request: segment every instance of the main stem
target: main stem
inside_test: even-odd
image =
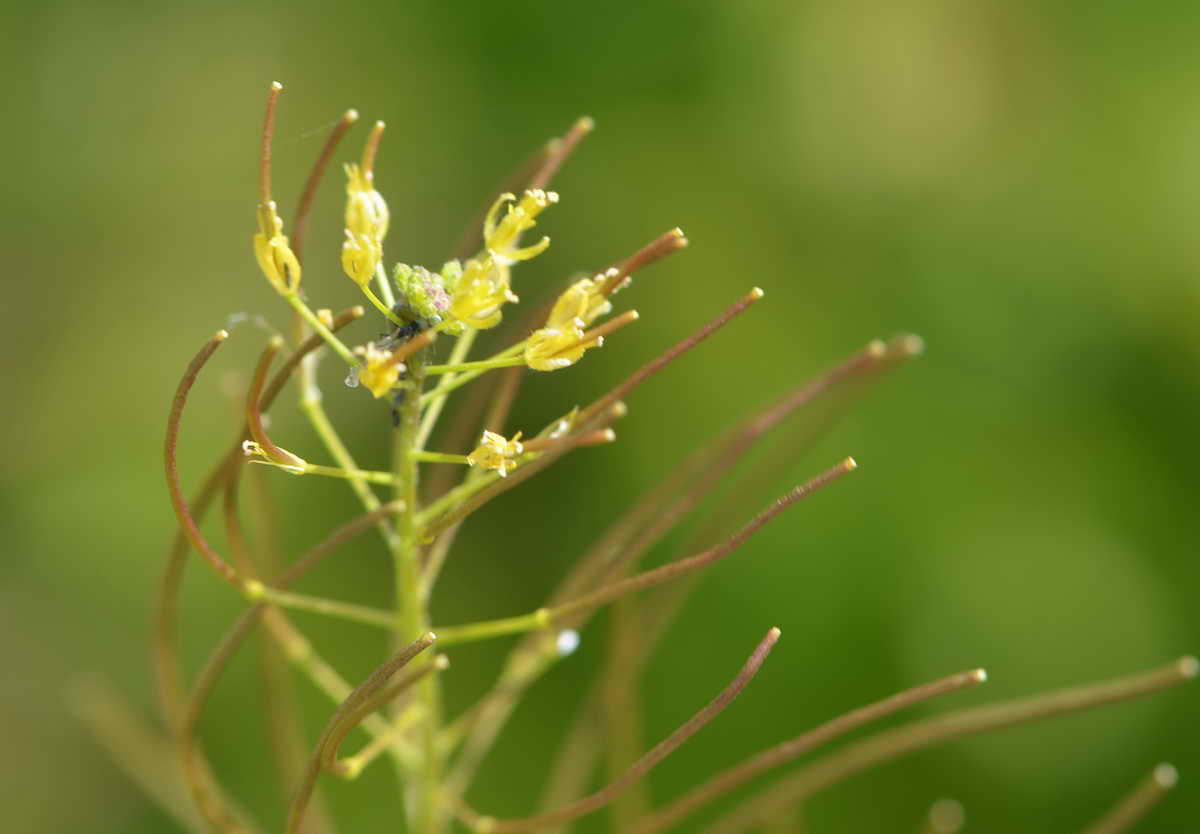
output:
[[[404,645],[429,630],[429,616],[420,591],[420,530],[417,522],[418,508],[419,462],[417,458],[421,413],[421,394],[424,388],[427,351],[422,350],[407,359],[408,377],[412,384],[399,407],[399,422],[395,435],[393,468],[396,478],[395,497],[405,502],[406,510],[397,517],[396,525],[398,548],[394,551],[398,626],[397,642]],[[441,728],[441,701],[437,675],[428,675],[418,686],[414,696],[423,708],[424,719],[416,729],[415,745],[420,752],[419,764],[407,772],[404,789],[409,831],[419,834],[438,834],[441,828],[441,815],[438,810],[442,766],[440,749],[437,741]]]

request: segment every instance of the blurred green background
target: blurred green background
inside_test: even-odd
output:
[[[706,436],[873,338],[906,329],[926,338],[928,354],[892,377],[774,486],[780,489],[852,453],[863,470],[790,513],[704,579],[645,680],[647,744],[659,739],[716,693],[771,624],[785,634],[763,673],[736,705],[649,780],[660,801],[753,750],[905,686],[980,664],[991,672],[987,687],[919,713],[1141,670],[1200,648],[1197,486],[1200,335],[1200,72],[1198,3],[865,0],[839,2],[447,3],[50,3],[8,7],[0,56],[5,92],[3,243],[7,280],[0,494],[0,652],[7,670],[0,691],[0,800],[9,831],[161,832],[178,830],[118,772],[63,704],[80,675],[102,673],[147,718],[156,712],[148,650],[152,597],[173,523],[159,465],[168,398],[188,357],[234,311],[260,312],[283,325],[286,311],[255,271],[250,251],[262,98],[269,80],[284,81],[275,183],[286,216],[329,124],[348,106],[390,123],[376,175],[393,213],[388,259],[437,265],[513,163],[586,112],[599,126],[555,183],[564,199],[541,223],[555,246],[516,277],[527,303],[571,270],[600,268],[676,224],[692,239],[689,250],[646,273],[622,299],[644,318],[570,371],[529,380],[514,426],[532,428],[600,392],[756,284],[766,301],[633,397],[616,446],[583,452],[486,510],[464,530],[434,609],[441,623],[532,609],[606,521]],[[1078,830],[1161,759],[1179,766],[1182,786],[1138,831],[1179,831],[1200,812],[1198,692],[1189,690],[946,746],[853,779],[810,804],[811,832],[913,831],[932,799],[953,795],[966,805],[969,832]],[[605,629],[597,622],[576,655],[535,690],[484,767],[474,804],[505,815],[530,811],[559,736],[604,652]],[[276,825],[280,801],[264,748],[252,652],[219,689],[204,728],[225,779],[250,808]],[[191,487],[231,435],[233,407],[224,394],[252,362],[263,334],[244,324],[201,382],[184,426],[182,476]],[[337,266],[341,189],[336,170],[319,198],[304,281],[316,303],[340,309],[356,299]],[[278,477],[293,554],[355,510],[344,484]],[[395,786],[384,764],[357,784],[330,786],[346,832],[397,831]],[[365,464],[383,464],[387,411],[343,387],[327,361],[326,401]],[[386,605],[388,566],[379,542],[366,536],[322,574],[331,595]],[[239,606],[199,565],[189,571],[185,631],[194,664]],[[296,616],[351,679],[362,677],[384,650],[379,634]],[[451,708],[467,706],[497,670],[505,642],[463,649],[447,679]],[[319,447],[289,403],[277,416],[277,439],[313,459]],[[330,707],[304,689],[306,717],[315,734]],[[687,529],[653,555],[670,559],[687,540]],[[339,157],[357,155],[361,126]]]

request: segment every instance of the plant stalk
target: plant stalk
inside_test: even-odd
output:
[[[400,406],[393,455],[396,498],[405,502],[405,510],[397,517],[396,530],[399,548],[394,552],[398,628],[396,636],[397,644],[407,643],[429,630],[429,615],[421,590],[421,530],[418,522],[419,446],[423,391],[426,378],[427,351],[421,350],[406,360],[411,387]],[[442,816],[438,810],[442,764],[438,739],[441,728],[441,698],[437,675],[425,677],[415,689],[414,700],[420,705],[424,719],[415,729],[415,745],[419,753],[419,765],[405,773],[404,795],[409,830],[415,834],[438,834],[442,827]],[[428,658],[418,658],[417,665],[430,662]],[[406,704],[398,704],[397,709],[403,709]]]

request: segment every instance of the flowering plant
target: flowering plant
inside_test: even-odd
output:
[[[612,443],[629,394],[747,310],[764,296],[757,288],[586,406],[565,408],[543,427],[504,428],[525,371],[553,372],[572,367],[639,316],[632,310],[613,316],[613,300],[641,270],[687,246],[685,235],[675,228],[606,270],[567,283],[553,301],[528,315],[507,347],[482,359],[471,356],[478,332],[501,326],[517,301],[512,271],[546,250],[551,239],[521,242],[559,200],[549,181],[593,124],[585,118],[545,147],[517,190],[497,196],[482,219],[478,250],[434,269],[400,263],[388,274],[383,254],[391,213],[375,182],[374,164],[385,126],[373,126],[358,164],[348,164],[341,267],[389,328],[385,335],[353,348],[341,339],[344,329],[367,314],[363,305],[338,313],[311,306],[303,272],[303,242],[314,194],[337,147],[358,115],[351,110],[335,126],[301,196],[289,237],[271,187],[271,152],[279,85],[270,88],[262,148],[254,253],[263,275],[294,312],[293,339],[274,336],[266,344],[247,390],[244,429],[192,499],[185,498],[175,459],[182,417],[193,383],[229,332],[217,331],[187,367],[171,408],[165,447],[165,477],[181,529],[169,556],[158,608],[157,665],[164,710],[187,790],[206,829],[225,833],[260,830],[229,796],[204,754],[196,726],[210,695],[234,654],[260,624],[281,653],[337,704],[305,762],[288,754],[289,741],[279,738],[281,776],[292,786],[286,832],[332,828],[323,803],[313,801],[321,774],[352,780],[382,756],[391,759],[401,780],[408,831],[435,834],[457,825],[479,833],[551,830],[611,806],[615,830],[651,834],[674,828],[709,804],[858,727],[928,699],[976,686],[987,678],[981,668],[960,672],[860,707],[741,762],[665,805],[652,809],[639,780],[726,708],[757,673],[781,634],[770,629],[726,688],[646,753],[610,757],[611,780],[593,794],[585,792],[601,746],[587,730],[599,710],[591,703],[553,770],[546,809],[521,818],[497,819],[468,806],[464,794],[525,690],[574,649],[594,612],[612,603],[614,621],[634,624],[637,640],[613,643],[625,662],[612,665],[603,693],[613,694],[646,660],[696,572],[726,558],[783,511],[856,469],[847,458],[784,495],[730,535],[703,542],[692,555],[643,571],[637,562],[711,491],[760,439],[815,400],[857,389],[921,351],[920,339],[907,335],[875,342],[748,417],[696,452],[656,488],[636,501],[582,557],[543,607],[507,618],[451,625],[430,622],[430,601],[459,527],[475,512],[579,448]],[[1196,675],[1196,659],[1187,657],[1152,672],[1019,701],[954,712],[876,734],[811,762],[728,810],[704,830],[729,834],[769,825],[789,826],[806,797],[866,767],[945,740],[1153,692]],[[364,511],[284,567],[250,547],[239,520],[239,485],[249,463],[297,475],[345,479]],[[190,548],[251,604],[220,641],[190,687],[186,686],[177,642],[178,596]],[[389,610],[294,592],[291,586],[353,536],[376,529],[395,567],[395,606]],[[325,411],[315,365],[325,350],[346,366],[346,383],[384,401],[392,412],[394,456],[389,469],[361,469]],[[359,684],[351,686],[287,616],[293,609],[346,620],[392,633],[396,650]],[[460,716],[447,717],[441,691],[454,645],[521,634],[493,689]],[[300,404],[331,462],[314,463],[279,444],[269,433],[266,412],[292,378],[298,382]],[[436,452],[426,446],[450,398],[470,383],[484,394],[458,408],[451,447]],[[1143,808],[1170,785],[1171,772],[1160,767],[1128,800]],[[226,544],[220,549],[202,532],[199,518],[221,498]],[[342,745],[358,729],[369,738],[355,753],[342,755]],[[953,825],[954,807],[941,803],[932,814],[938,826]],[[634,602],[655,593],[652,618]],[[435,362],[436,351],[453,339],[446,362]],[[1105,817],[1110,829],[1127,804]],[[276,357],[287,347],[287,356],[271,376]],[[629,743],[628,728],[608,729]]]

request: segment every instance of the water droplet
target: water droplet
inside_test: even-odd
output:
[[[559,632],[556,642],[556,649],[561,656],[567,656],[574,652],[578,647],[580,643],[580,634],[575,630],[571,629],[567,629]]]
[[[357,368],[351,368],[348,373],[344,381],[345,385],[350,388],[357,388],[360,382],[358,370]]]

